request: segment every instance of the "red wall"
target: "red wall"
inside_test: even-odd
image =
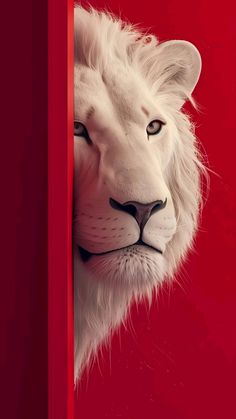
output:
[[[236,287],[234,271],[235,259],[235,222],[233,218],[235,211],[235,151],[236,51],[235,47],[236,35],[234,2],[229,0],[219,3],[212,0],[180,0],[133,2],[125,0],[90,0],[94,7],[107,6],[133,22],[140,22],[145,27],[151,27],[161,40],[174,39],[185,39],[193,42],[200,50],[203,61],[203,71],[194,96],[202,106],[201,113],[191,111],[198,126],[197,134],[201,139],[209,159],[209,167],[219,175],[211,175],[211,191],[204,213],[201,229],[198,235],[196,252],[190,258],[170,293],[164,289],[158,302],[154,302],[149,314],[144,306],[133,310],[132,320],[133,328],[121,329],[120,335],[113,338],[111,352],[104,350],[100,365],[95,365],[89,376],[85,376],[75,397],[76,419],[102,418],[143,419],[187,419],[236,418],[235,389],[236,338],[234,325],[236,316]]]

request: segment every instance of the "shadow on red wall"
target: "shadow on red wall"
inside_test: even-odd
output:
[[[131,21],[141,23],[143,27],[150,27],[160,40],[175,39],[185,39],[194,43],[202,53],[203,71],[194,96],[201,105],[201,113],[190,109],[197,124],[197,133],[209,158],[209,165],[219,176],[211,175],[211,191],[204,213],[201,229],[198,234],[196,252],[190,255],[184,269],[170,293],[164,288],[158,302],[154,302],[149,313],[144,306],[132,310],[132,327],[124,328],[113,338],[111,352],[103,350],[103,360],[100,356],[100,369],[96,363],[88,377],[84,376],[75,399],[76,417],[83,419],[93,418],[151,419],[158,418],[163,419],[236,418],[235,396],[235,369],[236,339],[234,325],[236,314],[236,287],[234,278],[235,254],[235,195],[234,188],[235,166],[235,118],[236,84],[235,80],[236,60],[235,42],[236,38],[234,2],[229,0],[219,5],[215,2],[169,0],[160,2],[149,0],[142,4],[123,0],[95,1],[91,4],[95,7],[107,7]]]

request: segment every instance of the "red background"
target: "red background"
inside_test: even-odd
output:
[[[175,39],[185,39],[194,43],[200,50],[203,62],[202,74],[194,95],[202,107],[201,112],[191,111],[198,126],[197,133],[202,142],[208,156],[210,168],[219,175],[211,175],[210,195],[204,211],[201,229],[198,233],[196,251],[190,255],[185,267],[171,291],[163,289],[158,302],[153,303],[150,312],[143,306],[133,310],[132,327],[122,328],[119,335],[113,337],[111,351],[103,350],[103,356],[93,368],[88,377],[84,376],[75,398],[76,418],[127,419],[156,418],[163,419],[236,418],[235,398],[236,354],[235,320],[236,316],[236,288],[234,271],[235,261],[235,193],[234,189],[235,175],[235,109],[236,95],[235,88],[236,52],[235,45],[236,35],[234,2],[229,0],[219,3],[212,1],[181,0],[130,2],[123,0],[92,0],[92,6],[97,7],[107,6],[110,10],[133,22],[141,23],[143,27],[150,27],[160,40]]]

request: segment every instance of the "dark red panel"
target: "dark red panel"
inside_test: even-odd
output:
[[[47,5],[46,1],[35,2],[27,1],[21,2],[9,2],[5,1],[1,3],[1,131],[0,138],[1,142],[0,161],[1,202],[0,279],[0,327],[1,333],[0,342],[0,417],[8,419],[38,419],[47,418],[47,394],[48,390],[47,359]]]
[[[73,419],[73,326],[72,269],[72,200],[73,178],[73,63],[73,1],[62,1],[50,0],[48,10],[48,381],[48,419]]]
[[[197,125],[197,134],[201,139],[209,159],[209,167],[220,176],[212,174],[210,195],[204,213],[201,228],[198,234],[196,250],[189,258],[171,291],[163,289],[158,302],[154,302],[149,313],[144,306],[133,310],[132,317],[133,328],[123,329],[113,338],[111,351],[104,350],[99,366],[95,365],[89,375],[84,377],[75,396],[76,417],[83,419],[91,418],[154,419],[219,419],[236,417],[235,395],[235,375],[236,345],[235,328],[236,306],[235,258],[235,142],[236,58],[235,4],[232,0],[219,4],[214,1],[178,0],[134,2],[122,0],[91,0],[93,7],[106,7],[131,21],[141,23],[143,27],[150,27],[161,40],[174,39],[185,39],[194,43],[200,50],[203,61],[203,71],[194,96],[202,106],[199,113],[189,108]]]

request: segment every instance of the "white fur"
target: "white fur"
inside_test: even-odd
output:
[[[186,99],[193,101],[191,94],[198,80],[201,69],[201,61],[199,53],[193,45],[185,41],[171,41],[159,44],[155,36],[143,34],[135,28],[104,12],[98,12],[92,9],[88,12],[78,6],[75,10],[75,119],[85,124],[87,111],[92,105],[94,112],[86,125],[93,144],[88,146],[84,138],[75,137],[74,218],[74,282],[75,348],[75,383],[96,352],[99,345],[110,337],[113,330],[127,318],[131,302],[147,297],[151,301],[152,294],[167,277],[171,279],[193,244],[193,239],[197,228],[201,204],[200,174],[205,172],[200,156],[192,124],[181,108]],[[163,255],[150,248],[130,246],[139,239],[139,228],[135,219],[126,213],[115,210],[109,204],[110,196],[119,202],[136,201],[145,203],[167,198],[167,207],[151,217],[144,228],[143,237],[146,243],[162,250]],[[147,138],[146,127],[152,119],[164,120],[166,124],[158,135]],[[78,245],[95,254],[128,247],[105,255],[93,256],[86,263],[81,260]],[[148,110],[149,119],[142,109]]]

